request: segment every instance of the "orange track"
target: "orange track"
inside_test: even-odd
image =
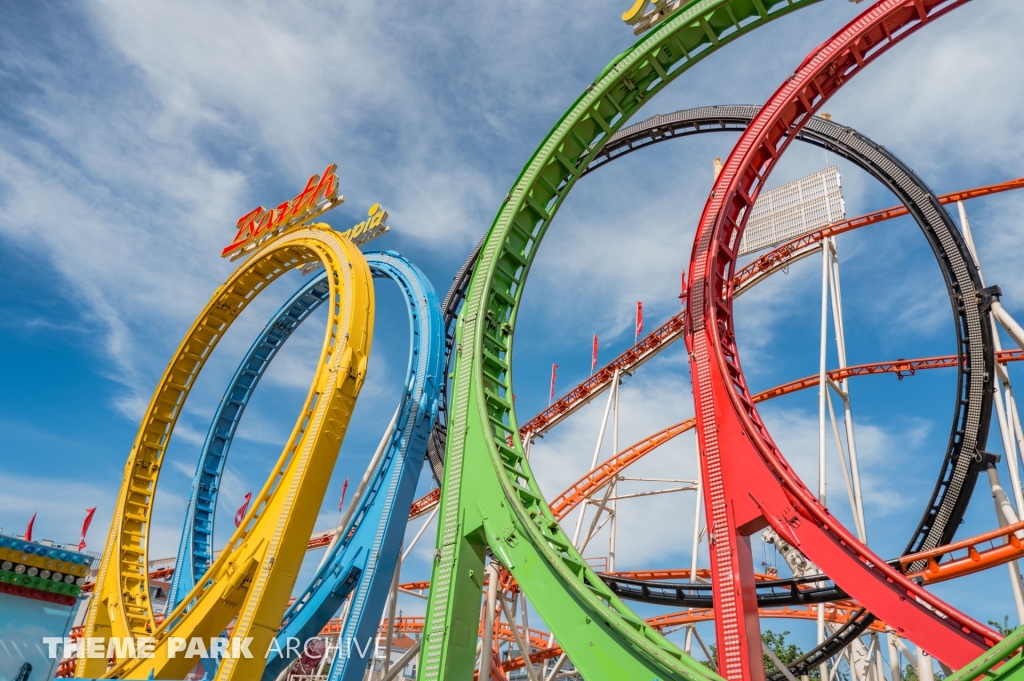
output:
[[[520,436],[525,441],[529,432],[537,436],[546,431],[593,399],[609,386],[617,369],[624,373],[635,369],[681,336],[685,315],[685,310],[671,318],[645,338],[520,427]],[[733,282],[737,296],[763,277],[808,255],[816,250],[813,246],[828,237],[908,214],[906,206],[895,206],[830,225],[780,245],[736,272]],[[1024,188],[1024,177],[1004,182],[937,196],[939,202],[943,204]],[[428,512],[436,506],[440,499],[440,489],[435,489],[413,502],[409,518],[414,519]],[[903,370],[912,374],[916,368],[935,368],[920,366],[909,366]],[[944,366],[957,366],[955,362]]]
[[[562,519],[577,506],[600,489],[622,470],[671,439],[693,428],[696,419],[690,418],[656,433],[624,450],[584,476],[551,502],[551,508],[556,518]],[[917,370],[956,367],[959,358],[955,355],[911,360],[901,360],[852,366],[828,372],[829,377],[836,382],[852,376],[888,373],[896,373],[901,379],[903,375],[913,375]],[[757,403],[818,385],[819,377],[815,375],[793,381],[764,391],[753,396],[753,402]],[[996,358],[1000,363],[1024,360],[1024,351],[1018,349],[997,353]]]
[[[901,205],[888,208],[827,226],[782,244],[736,272],[733,279],[733,284],[736,289],[743,287],[751,280],[758,278],[805,256],[811,251],[810,247],[828,237],[908,214],[907,208]],[[1012,190],[1024,188],[1024,178],[1018,178],[1010,181],[937,196],[941,205]]]
[[[659,630],[671,627],[714,620],[713,609],[690,609],[646,619],[647,624]],[[549,633],[530,628],[529,633],[529,645],[536,650],[529,655],[534,663],[562,655],[563,650],[554,641]],[[775,618],[817,620],[818,605],[761,609],[759,613],[762,618]],[[840,601],[824,605],[825,622],[844,625],[860,607],[852,601]],[[422,634],[425,620],[421,617],[403,617],[395,619],[394,634]],[[515,642],[511,627],[505,622],[495,622],[496,638],[504,642]],[[501,662],[501,667],[504,673],[524,667],[524,658],[518,657]],[[334,620],[322,631],[321,635],[336,635],[340,630],[340,625]],[[868,629],[881,633],[885,633],[885,625],[876,620]],[[523,627],[517,627],[522,636]]]
[[[557,519],[562,519],[587,498],[604,486],[612,477],[668,441],[694,427],[696,421],[691,418],[666,428],[632,445],[581,478],[551,502],[551,509]],[[925,558],[931,559],[929,567],[921,574],[927,584],[942,581],[1004,563],[1024,554],[1016,537],[1012,537],[1010,543],[983,552],[980,562],[971,557],[961,559],[964,567],[954,570],[948,563],[936,564],[934,558],[957,549],[965,542],[978,544],[989,540],[987,536],[1006,537],[1009,528],[1000,528],[984,535],[927,551],[902,557],[901,564],[908,565],[914,560]],[[957,355],[857,365],[828,372],[829,377],[836,382],[849,377],[875,374],[894,373],[901,379],[905,375],[913,375],[919,370],[957,367]],[[752,399],[756,403],[816,386],[820,380],[815,374],[757,393]],[[439,488],[414,502],[410,519],[420,516],[431,509],[439,499]],[[1024,360],[1024,350],[1016,349],[996,352],[996,362],[1005,363]],[[333,530],[312,535],[306,550],[311,550],[328,546]],[[150,579],[162,579],[173,573],[173,567],[150,571]],[[429,582],[417,582],[401,586],[410,590],[423,590]],[[82,589],[83,593],[92,591],[93,583],[86,583]],[[939,567],[936,573],[930,565]]]

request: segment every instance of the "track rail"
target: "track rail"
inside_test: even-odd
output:
[[[379,574],[392,575],[406,524],[406,514],[424,457],[427,440],[437,410],[444,343],[441,313],[434,290],[423,273],[406,259],[391,251],[366,253],[372,277],[392,279],[401,289],[410,316],[411,332],[409,365],[396,420],[381,458],[344,532],[327,532],[306,544],[332,547],[316,575],[286,611],[275,652],[268,656],[264,677],[274,679],[287,663],[276,651],[286,649],[289,637],[303,640],[315,634],[353,591],[349,636],[360,636],[370,621],[376,622],[389,586],[389,576],[382,581]],[[199,459],[168,601],[168,611],[184,600],[208,567],[212,554],[211,540],[220,481],[234,435],[248,402],[259,381],[288,337],[330,296],[326,271],[308,281],[274,314],[242,360],[218,407]],[[341,654],[341,665],[348,664],[348,654]],[[343,674],[340,666],[331,675]]]
[[[715,614],[713,609],[705,608],[670,613],[646,619],[646,623],[654,629],[661,630],[714,620]],[[529,641],[533,649],[530,655],[531,662],[536,663],[557,657],[565,651],[547,632],[530,628]],[[825,621],[831,624],[846,625],[857,619],[861,611],[856,604],[847,600],[824,605]],[[758,613],[762,618],[817,620],[818,604],[801,607],[790,607],[763,609]],[[424,617],[402,617],[395,620],[394,634],[421,634],[424,630]],[[516,643],[511,627],[505,622],[496,622],[495,629],[496,637],[503,642]],[[501,661],[501,670],[506,673],[525,667],[525,659],[519,656]],[[865,628],[881,633],[887,631],[882,623],[875,621]],[[337,633],[338,625],[323,629],[322,634],[329,635]],[[524,641],[528,639],[522,627],[517,626]]]
[[[714,186],[700,222],[691,259],[688,335],[695,392],[710,532],[713,538],[712,566],[719,589],[715,591],[716,628],[724,674],[731,679],[763,679],[748,535],[768,525],[832,577],[841,587],[907,637],[953,667],[965,665],[999,640],[998,635],[915,585],[868,550],[828,513],[784,460],[756,412],[745,384],[736,349],[732,315],[733,273],[745,220],[778,157],[820,106],[850,78],[896,43],[966,1],[880,0],[812,53],[768,102],[744,132]],[[981,374],[986,358],[971,356],[972,380]]]
[[[667,427],[632,445],[602,463],[553,499],[550,505],[552,513],[559,519],[564,518],[586,499],[597,493],[626,468],[675,437],[694,428],[696,424],[696,416]],[[901,378],[906,375],[912,375],[921,370],[958,367],[960,362],[958,354],[936,357],[855,365],[829,371],[827,376],[836,382],[850,377],[891,373]],[[791,381],[753,395],[751,399],[754,404],[802,390],[818,386],[820,379],[816,374]],[[1024,360],[1024,349],[998,352],[996,357],[1000,363]]]
[[[215,293],[179,347],[153,396],[126,466],[126,472],[85,627],[86,637],[155,637],[154,657],[121,660],[108,672],[106,659],[87,658],[77,669],[79,677],[182,677],[192,668],[194,660],[169,658],[168,635],[217,637],[235,616],[234,637],[251,636],[254,649],[266,649],[283,614],[359,390],[363,383],[371,343],[374,299],[369,269],[361,252],[325,225],[311,225],[273,237],[256,250]],[[320,261],[328,272],[332,300],[318,371],[290,438],[268,480],[224,550],[188,597],[189,611],[181,603],[158,628],[148,599],[147,546],[150,512],[164,452],[191,386],[220,338],[253,297],[287,271]],[[262,670],[263,659],[223,659],[217,679],[256,678]]]
[[[219,404],[199,455],[165,609],[170,611],[185,598],[208,568],[213,558],[213,534],[218,496],[225,464],[236,430],[253,391],[279,350],[291,335],[329,296],[329,286],[325,275],[304,284],[273,316],[258,336],[235,372]]]
[[[625,352],[520,427],[520,437],[524,440],[545,433],[570,415],[602,393],[610,387],[616,368],[622,373],[634,372],[637,367],[681,338],[686,312],[685,308]],[[742,268],[734,276],[735,296],[739,296],[762,279],[819,250],[824,238],[906,215],[910,212],[905,204],[880,210],[834,224],[782,244]],[[667,121],[692,135],[692,126],[697,125],[703,131],[720,131],[721,127],[714,127],[717,116],[706,120],[695,119],[692,114],[695,110],[687,110],[664,116],[658,116],[624,130],[614,137],[613,142],[620,134],[631,132],[621,140],[626,145],[634,137],[649,136],[660,142],[674,138],[681,134],[657,136]],[[1024,188],[1024,177],[1004,182],[940,195],[935,197],[942,205]],[[417,499],[411,507],[410,520],[424,515],[438,505],[441,489],[436,488]],[[904,165],[882,147],[876,146],[893,164]],[[888,178],[883,181],[889,187],[902,178]],[[738,131],[744,129],[749,119],[741,118],[743,128],[724,128]],[[714,111],[748,107],[709,107]],[[468,267],[475,258],[475,252],[462,268]],[[948,259],[940,256],[940,268]],[[927,225],[922,228],[934,232],[934,228]],[[982,396],[982,400],[991,401],[990,397]],[[712,121],[712,127],[706,127],[707,121]],[[801,134],[798,139],[809,141]],[[864,158],[864,163],[870,165],[871,161]],[[975,270],[972,262],[966,265]],[[438,467],[434,466],[436,480]],[[624,154],[620,153],[611,157],[616,158]]]
[[[435,480],[440,484],[443,479],[443,460],[445,448],[447,429],[448,379],[451,370],[452,352],[455,340],[457,316],[464,302],[475,266],[484,240],[480,240],[457,272],[449,289],[441,305],[445,334],[444,372],[441,381],[441,398],[439,402],[438,416],[428,443],[427,456]],[[410,519],[417,516],[410,514]]]
[[[888,209],[826,227],[784,243],[733,275],[734,296],[784,266],[817,251],[823,238],[909,213],[918,224],[934,252],[948,292],[956,325],[957,347],[966,361],[959,365],[951,432],[934,491],[905,552],[909,553],[949,543],[963,516],[977,477],[985,465],[973,452],[985,449],[994,395],[982,380],[967,375],[966,364],[977,366],[984,361],[987,372],[994,371],[990,357],[993,351],[990,324],[977,322],[986,315],[989,298],[971,294],[981,289],[980,276],[958,230],[944,210],[936,210],[936,203],[943,203],[917,175],[888,150],[849,127],[814,116],[793,135],[796,139],[819,146],[853,162],[887,187],[902,201],[903,207]],[[588,172],[620,157],[656,143],[708,132],[745,130],[761,107],[732,105],[696,108],[653,118],[618,132],[602,150],[602,155],[590,164]],[[945,202],[1024,187],[1023,178],[1004,183],[948,195]]]
[[[698,60],[774,18],[811,3],[798,0],[750,2],[746,0],[700,0],[680,8],[609,65],[550,132],[511,189],[486,238],[459,321],[455,367],[449,410],[450,425],[434,567],[418,675],[421,681],[469,678],[475,665],[476,630],[463,624],[478,618],[485,554],[488,548],[514,576],[559,640],[572,652],[574,663],[584,676],[600,678],[714,679],[711,673],[650,628],[604,586],[573,547],[546,505],[523,453],[512,402],[511,349],[516,315],[526,277],[541,239],[557,210],[587,165],[579,156],[612,136],[641,106]]]
[[[734,275],[735,286],[740,287],[752,280],[771,273],[816,251],[823,239],[866,226],[907,215],[909,211],[906,205],[895,206],[870,213],[824,227],[780,245],[738,270]],[[936,196],[938,202],[943,205],[994,194],[1024,188],[1024,178],[1017,178],[1009,181]],[[798,139],[804,139],[801,132]]]
[[[402,292],[410,320],[411,333],[409,361],[395,425],[362,497],[345,527],[340,528],[314,576],[283,615],[275,652],[267,656],[262,679],[272,681],[291,661],[276,652],[286,650],[289,639],[306,640],[317,633],[351,595],[351,605],[342,636],[344,640],[360,641],[374,636],[398,562],[408,516],[406,509],[411,504],[436,416],[443,378],[444,346],[444,326],[437,296],[428,279],[413,263],[393,252],[367,253],[368,264],[375,277],[392,279]],[[362,679],[367,662],[357,646],[341,646],[328,674],[330,681]]]

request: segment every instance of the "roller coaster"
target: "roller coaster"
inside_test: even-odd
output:
[[[629,123],[648,101],[700,60],[767,23],[813,4],[816,0],[640,0],[622,17],[641,38],[602,70],[539,144],[441,301],[418,266],[394,251],[362,251],[369,239],[386,231],[387,214],[375,203],[366,221],[343,233],[320,220],[343,201],[332,165],[291,201],[245,215],[224,254],[240,265],[215,292],[178,347],[154,392],[131,451],[108,538],[81,633],[82,640],[151,640],[153,655],[84,656],[61,667],[80,678],[182,679],[197,672],[194,658],[177,655],[179,641],[222,637],[233,642],[202,662],[205,679],[392,680],[414,662],[418,681],[599,679],[750,680],[835,677],[843,660],[857,681],[885,681],[881,647],[888,645],[889,681],[903,678],[898,656],[916,646],[917,678],[931,679],[933,658],[955,679],[1024,679],[1024,626],[1004,636],[959,611],[924,587],[1007,564],[1023,612],[1018,558],[1024,557],[1024,502],[1017,451],[1024,443],[1007,367],[1024,357],[1024,331],[1000,304],[1001,289],[984,282],[962,201],[1024,187],[1024,178],[939,196],[886,147],[818,112],[834,93],[891,48],[969,0],[878,0],[806,57],[763,105],[703,106]],[[548,229],[576,181],[625,156],[667,141],[724,130],[740,137],[713,182],[696,231],[678,313],[528,421],[518,421],[512,381],[513,338],[526,280]],[[835,236],[905,215],[913,217],[935,258],[952,308],[957,348],[950,355],[847,365],[844,349],[835,370],[813,374],[754,394],[747,385],[737,350],[733,300],[802,258],[823,254],[823,341],[829,281],[834,310],[839,301]],[[849,407],[850,378],[956,368],[949,443],[933,464],[937,481],[901,555],[886,559],[869,550]],[[531,444],[607,392],[606,421],[622,380],[681,338],[692,378],[695,415],[613,452],[549,502],[540,490],[529,456]],[[600,570],[582,555],[587,544],[613,515],[623,471],[676,437],[694,431],[701,477],[685,488],[698,494],[690,569]],[[190,391],[219,341],[256,295],[295,269],[309,277],[265,324],[229,381],[201,446],[174,568],[151,575],[148,540],[155,492],[171,437]],[[315,376],[296,422],[270,475],[225,546],[214,547],[214,523],[228,453],[250,398],[285,342],[318,309],[328,318]],[[824,149],[862,169],[894,194],[901,205],[805,231],[738,267],[743,235],[770,173],[793,139]],[[410,321],[409,363],[394,415],[336,528],[313,532],[366,373],[375,319],[374,280],[391,279],[401,291]],[[773,439],[755,405],[811,387],[819,390],[821,452],[832,389],[846,404],[846,450],[832,416],[854,522],[851,532],[797,474]],[[780,662],[761,640],[761,619],[808,619],[819,623],[818,645],[794,661]],[[999,526],[972,538],[955,537],[980,479],[990,484]],[[401,565],[436,517],[437,530],[430,581],[401,583]],[[751,537],[759,532],[785,559],[792,576],[755,572]],[[1012,487],[1004,492],[994,456],[986,451],[992,419],[997,419]],[[426,599],[425,617],[400,616],[395,609],[400,593]],[[325,552],[307,585],[296,578],[311,548]],[[150,581],[170,576],[166,607],[157,611]],[[642,618],[626,601],[675,608],[671,613]],[[703,512],[710,567],[696,567]],[[696,634],[696,623],[714,621],[714,652]],[[420,499],[414,494],[424,469],[438,485]],[[311,640],[334,640],[333,654],[310,654]],[[399,634],[416,641],[393,661],[392,644]],[[357,644],[383,638],[383,658]],[[706,664],[691,656],[691,636],[704,649]],[[240,641],[269,653],[239,655]],[[1021,347],[1003,350],[1000,328]],[[428,515],[410,541],[408,522]],[[547,629],[529,627],[530,607]],[[685,627],[683,648],[667,635]],[[578,511],[574,537],[562,525]],[[298,640],[302,655],[285,653]],[[960,225],[946,209],[956,203]]]

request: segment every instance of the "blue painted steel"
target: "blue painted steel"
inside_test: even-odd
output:
[[[424,274],[408,260],[393,252],[366,253],[374,278],[390,278],[398,284],[406,300],[412,331],[409,370],[394,430],[356,512],[309,585],[287,612],[278,639],[282,651],[289,635],[303,639],[316,635],[350,593],[355,592],[342,640],[374,638],[393,575],[428,440],[436,416],[443,374],[444,325],[436,293]],[[273,317],[244,358],[219,407],[199,459],[170,596],[177,603],[184,598],[208,566],[218,485],[234,433],[251,393],[281,345],[328,295],[324,274],[304,285]],[[274,679],[289,661],[272,654],[264,678]],[[361,669],[355,678],[363,678],[365,660],[347,666]],[[346,658],[339,657],[335,669],[341,678]]]
[[[212,538],[219,486],[227,455],[238,424],[256,386],[279,349],[295,330],[330,295],[325,273],[305,284],[278,310],[260,334],[239,366],[217,409],[198,461],[168,597],[166,612],[171,612],[184,599],[208,568],[212,560]]]
[[[339,646],[329,678],[361,680],[366,672],[367,654],[373,654],[373,644],[394,572],[397,566],[410,508],[438,408],[445,351],[445,327],[436,293],[423,274],[409,262],[393,253],[366,256],[375,275],[381,270],[398,283],[407,301],[413,336],[408,373],[398,415],[384,453],[355,512],[308,585],[286,612],[277,639],[277,649],[284,651],[291,637],[303,641],[318,634],[351,593],[352,601],[339,641],[360,644]],[[272,652],[263,676],[264,681],[275,679],[290,661]]]

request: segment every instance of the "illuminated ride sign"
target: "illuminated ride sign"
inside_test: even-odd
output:
[[[309,180],[303,191],[291,200],[271,209],[260,206],[240,218],[236,223],[237,233],[231,244],[223,249],[221,257],[229,257],[233,261],[243,256],[271,237],[292,228],[304,225],[344,202],[346,197],[338,194],[338,182],[335,174],[336,164],[331,164],[324,172],[322,176],[314,174]],[[361,245],[389,231],[386,221],[389,214],[375,203],[368,211],[369,218],[341,234],[357,245]]]

